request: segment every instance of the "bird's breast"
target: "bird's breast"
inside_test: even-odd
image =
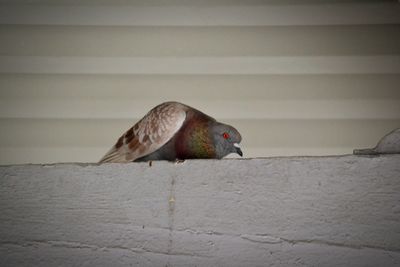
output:
[[[176,140],[176,145],[177,157],[181,159],[207,158],[215,158],[215,151],[213,142],[209,131],[209,127],[207,122],[201,121],[189,121],[183,128]]]

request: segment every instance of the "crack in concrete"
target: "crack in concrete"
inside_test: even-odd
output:
[[[175,194],[175,174],[173,174],[170,186],[168,201],[168,231],[169,229],[168,238],[167,255],[173,255],[172,251],[173,247],[173,237],[174,227],[175,207],[175,201],[176,203]],[[167,266],[171,266],[170,263],[169,258],[166,265]]]
[[[400,252],[400,248],[392,247],[387,247],[377,246],[362,244],[358,245],[354,244],[346,244],[335,242],[323,240],[313,239],[290,239],[272,235],[270,234],[234,234],[212,231],[213,230],[205,231],[201,231],[188,228],[182,229],[172,229],[173,232],[178,233],[187,233],[196,235],[219,236],[224,236],[244,239],[250,242],[272,244],[288,243],[293,245],[302,243],[303,244],[316,244],[329,246],[340,247],[355,249],[363,249],[365,248],[393,252]],[[170,231],[170,228],[153,228],[156,229],[166,230]]]
[[[169,251],[150,250],[150,249],[142,247],[136,247],[132,248],[123,246],[101,246],[97,245],[71,241],[44,240],[26,240],[21,242],[23,243],[15,242],[1,242],[0,247],[5,246],[17,246],[25,248],[28,247],[33,247],[37,248],[39,246],[46,245],[57,248],[78,249],[90,249],[94,251],[100,250],[98,251],[114,250],[116,249],[121,250],[125,250],[134,253],[149,253],[170,256],[182,256],[197,257],[201,258],[206,256],[193,253],[173,253]]]
[[[254,243],[274,245],[285,243],[293,245],[300,244],[316,244],[326,246],[340,247],[350,249],[364,249],[366,248],[375,250],[400,253],[400,249],[396,248],[385,248],[377,246],[345,244],[322,240],[308,239],[289,239],[271,235],[269,234],[244,234],[238,235],[209,231],[200,231],[189,229],[174,230],[168,229],[163,229],[171,232],[179,232],[198,235],[217,236],[215,237],[225,236],[233,238],[239,238]],[[50,240],[25,240],[20,242],[16,242],[8,241],[0,243],[0,247],[8,246],[31,247],[36,248],[41,245],[46,245],[57,248],[78,249],[90,249],[96,251],[102,251],[115,249],[124,250],[134,253],[149,253],[170,256],[185,256],[202,258],[203,257],[209,257],[212,255],[202,255],[194,253],[176,252],[172,252],[172,247],[168,247],[166,251],[154,250],[142,247],[134,247],[132,248],[124,246],[100,246],[98,245],[72,241]]]
[[[294,245],[297,244],[315,244],[329,246],[340,247],[352,249],[363,249],[365,248],[378,250],[383,251],[400,252],[400,249],[396,248],[386,247],[386,248],[378,246],[364,245],[346,244],[328,241],[323,240],[309,239],[290,239],[279,237],[273,236],[266,234],[258,234],[254,235],[240,235],[241,238],[247,240],[251,242],[272,244],[287,243]]]
[[[288,243],[295,244],[300,244],[298,243],[307,244],[314,244],[330,246],[347,248],[354,249],[373,249],[383,251],[400,252],[400,249],[396,248],[386,247],[388,248],[380,247],[381,246],[364,245],[346,244],[328,241],[311,239],[306,239],[302,240],[302,239],[297,240],[293,240],[281,238],[284,241]]]
[[[314,244],[330,246],[341,247],[353,249],[361,249],[366,248],[379,250],[384,251],[396,252],[400,252],[400,248],[386,247],[367,245],[359,244],[361,245],[339,243],[330,241],[313,239],[289,239],[268,234],[239,234],[237,235],[225,233],[210,231],[200,231],[187,228],[185,229],[175,229],[174,232],[184,232],[192,234],[202,235],[226,236],[240,238],[246,240],[250,242],[260,243],[273,244],[288,243],[293,245],[301,243],[304,244]]]

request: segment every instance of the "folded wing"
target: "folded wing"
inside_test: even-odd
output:
[[[167,102],[156,107],[146,114],[143,118],[120,137],[117,142],[106,154],[100,161],[100,163],[111,162],[116,162],[123,163],[130,162],[152,153],[160,148],[170,140],[179,130],[182,126],[186,118],[186,106],[175,102]]]

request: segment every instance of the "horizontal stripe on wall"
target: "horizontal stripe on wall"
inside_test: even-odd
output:
[[[215,117],[222,119],[343,119],[400,119],[400,100],[362,100],[358,99],[346,100],[252,100],[212,100],[176,99],[197,108]],[[77,99],[52,99],[48,98],[40,99],[23,98],[19,99],[0,99],[0,118],[84,118],[95,118],[99,119],[108,118],[115,119],[122,118],[126,119],[133,118],[139,119],[143,116],[153,107],[161,102],[149,99],[120,99]]]
[[[20,57],[0,56],[0,73],[42,73],[89,74],[314,74],[350,74],[389,73],[400,73],[400,56],[343,56],[331,57],[327,56],[313,57],[203,57],[180,58],[172,57],[164,58],[151,57],[119,58],[66,57]]]
[[[165,56],[184,57],[197,57],[204,56],[208,57],[251,56],[340,56],[349,55],[356,56],[400,54],[400,25],[325,26],[286,26],[250,27],[147,27],[71,26],[50,26],[2,25],[0,29],[0,55],[7,56],[50,56],[58,57],[63,56],[86,57],[161,57]]]
[[[354,4],[339,4],[327,3],[323,5],[281,5],[259,6],[153,6],[138,6],[134,7],[128,6],[22,6],[0,6],[0,24],[60,25],[126,25],[131,26],[135,25],[148,26],[255,26],[278,25],[348,25],[371,24],[393,24],[400,23],[399,6],[394,3],[384,3]]]
[[[400,100],[400,91],[397,87],[400,83],[400,75],[394,74],[340,74],[282,75],[118,75],[89,75],[59,74],[0,74],[0,98],[12,101],[20,98],[45,99],[63,99],[67,100],[82,99],[104,100],[145,99],[154,100],[153,105],[168,100],[230,100],[242,99],[247,100],[347,100],[357,99],[362,100],[382,100],[387,99]]]
[[[169,1],[161,0],[78,0],[80,1],[72,0],[56,0],[58,1],[50,0],[0,0],[0,5],[35,5],[58,6],[109,6],[111,5],[118,6],[183,6],[239,6],[244,5],[243,0],[200,0],[202,1],[194,0],[167,0]],[[324,4],[331,3],[333,0],[304,0],[300,1],[296,0],[246,0],[245,5],[249,6],[272,5],[286,5],[291,4],[297,5]],[[396,3],[397,0],[334,0],[335,4],[356,3],[363,4],[372,3],[380,3],[384,2],[391,3]]]

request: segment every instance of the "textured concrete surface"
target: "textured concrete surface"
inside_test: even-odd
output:
[[[72,164],[0,166],[0,266],[375,266],[400,266],[400,155],[362,156],[349,155],[336,157],[296,157],[241,160],[193,160],[178,164],[166,162],[119,164],[87,165]]]

